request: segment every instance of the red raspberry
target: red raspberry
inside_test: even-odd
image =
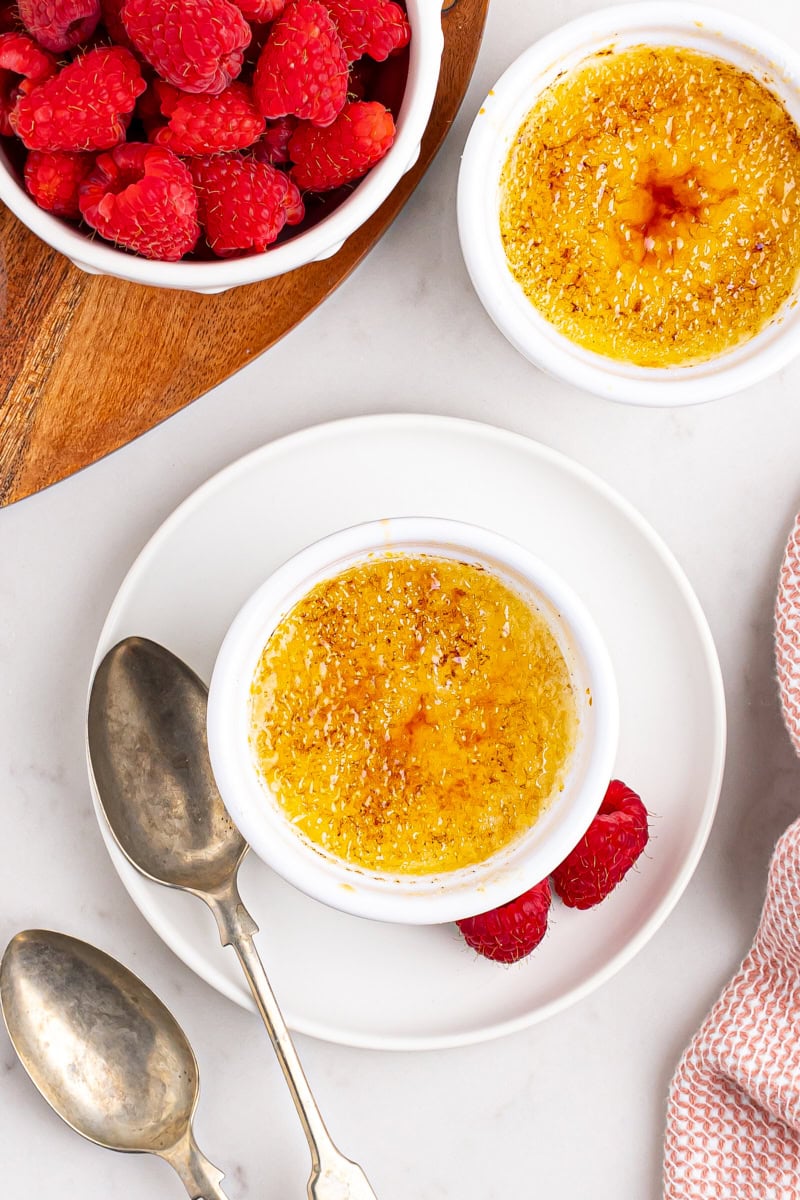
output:
[[[365,54],[378,61],[383,61],[393,52],[408,44],[411,32],[407,16],[402,8],[391,0],[324,0],[336,25],[349,61],[353,61]]]
[[[253,148],[253,155],[257,161],[269,163],[273,165],[289,163],[289,142],[297,126],[296,118],[285,117],[272,122],[268,122],[266,131]]]
[[[233,0],[249,21],[264,24],[272,21],[282,13],[285,7],[286,0]]]
[[[10,118],[20,96],[28,93],[38,84],[55,74],[57,70],[56,59],[36,45],[27,35],[9,32],[0,35],[0,135],[13,136],[14,132]]]
[[[274,24],[257,64],[253,84],[256,102],[263,115],[271,120],[291,114],[320,126],[330,125],[346,103],[348,63],[336,28],[326,8],[315,0],[293,0]]]
[[[122,18],[129,36],[138,50],[164,79],[185,92],[216,94],[222,92],[241,71],[245,49],[251,40],[251,31],[239,8],[225,0],[124,0]]]
[[[254,143],[264,131],[265,122],[253,103],[251,92],[244,84],[234,83],[218,95],[194,95],[183,93],[169,84],[159,81],[153,86],[159,100],[161,113],[169,119],[167,123],[148,130],[148,139],[155,144],[169,147],[174,153],[185,156],[200,156],[242,149]]]
[[[125,139],[126,120],[133,111],[137,97],[146,89],[137,62],[132,53],[121,47],[101,47],[90,51],[61,69],[59,73],[20,98],[11,116],[12,128],[28,148],[77,152],[110,148]]]
[[[85,220],[105,238],[151,259],[177,261],[194,248],[200,233],[197,217],[198,203],[190,171],[170,150],[145,143],[128,143],[98,156],[94,169],[80,187],[80,211]]]
[[[274,241],[286,223],[295,224],[304,216],[300,194],[288,176],[267,164],[237,156],[216,156],[192,160],[191,167],[198,194],[200,215],[210,247],[218,256],[225,257],[240,251],[263,252]]]
[[[41,208],[58,216],[80,218],[79,197],[80,185],[92,169],[94,162],[93,155],[33,150],[27,156],[24,171],[24,179],[27,190]]]
[[[542,940],[546,932],[551,896],[549,880],[544,880],[518,898],[480,915],[458,921],[457,925],[469,946],[485,957],[497,962],[513,963],[530,954]]]
[[[18,0],[19,13],[24,24],[39,44],[50,51],[63,52],[89,40],[100,19],[100,0]]]
[[[620,780],[614,780],[610,784],[598,813],[583,838],[552,875],[555,890],[566,906],[586,910],[601,902],[617,885],[641,855],[648,841],[647,812],[639,796]]]
[[[391,114],[380,103],[356,101],[348,104],[330,128],[321,129],[302,123],[294,133],[289,145],[290,158],[294,164],[291,173],[299,188],[315,191],[324,191],[338,187],[362,176],[386,154],[394,141],[395,127]]]

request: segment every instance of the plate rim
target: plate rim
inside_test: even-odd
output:
[[[712,692],[714,742],[709,759],[710,777],[700,822],[685,859],[653,914],[623,948],[580,984],[529,1013],[465,1031],[430,1035],[387,1035],[339,1029],[284,1009],[286,1020],[293,1031],[325,1041],[360,1049],[401,1051],[443,1049],[482,1043],[519,1032],[573,1006],[610,980],[641,951],[671,914],[692,878],[707,843],[717,809],[723,781],[727,738],[726,700],[720,662],[708,621],[685,571],[659,533],[624,495],[579,461],[531,437],[487,422],[437,414],[400,412],[364,414],[314,424],[267,441],[230,462],[191,491],[153,531],[131,563],[118,586],[98,636],[87,688],[86,711],[91,683],[102,656],[111,648],[110,631],[123,607],[126,592],[173,530],[192,512],[234,480],[293,447],[359,431],[366,426],[381,432],[458,430],[538,457],[597,493],[629,522],[657,555],[676,585],[699,637],[703,662]],[[93,808],[106,850],[126,892],[156,935],[190,971],[231,1001],[255,1013],[255,1008],[221,972],[207,963],[182,936],[166,936],[160,907],[152,902],[148,882],[123,855],[110,830],[94,787],[87,735],[84,749]]]

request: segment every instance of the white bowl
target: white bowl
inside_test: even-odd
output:
[[[581,601],[551,568],[514,542],[483,529],[453,521],[429,518],[398,518],[359,525],[324,538],[288,560],[250,598],[233,621],[217,657],[210,686],[208,706],[208,744],[215,777],[229,813],[258,856],[285,879],[315,899],[354,915],[399,923],[434,924],[476,914],[514,898],[547,876],[579,841],[597,811],[613,771],[618,735],[618,701],[613,669],[598,630]],[[480,564],[501,576],[545,615],[569,666],[578,708],[579,732],[562,790],[524,836],[480,865],[435,875],[415,876],[373,872],[350,864],[311,845],[292,825],[258,774],[250,742],[250,689],[261,652],[280,619],[317,583],[358,562],[386,551],[430,554]]]
[[[687,47],[725,59],[765,81],[800,126],[800,54],[763,28],[725,12],[691,3],[638,3],[606,9],[570,22],[530,47],[510,66],[484,100],[467,140],[458,185],[458,224],[463,255],[474,286],[489,315],[508,340],[531,362],[558,378],[606,398],[638,405],[663,406],[699,403],[737,392],[780,370],[800,352],[800,285],[768,326],[749,341],[703,364],[662,368],[637,367],[585,350],[562,335],[535,309],[509,271],[499,229],[499,179],[515,134],[542,91],[559,75],[599,51],[643,44]]]
[[[337,209],[313,227],[263,253],[235,259],[168,263],[153,261],[125,252],[40,209],[26,192],[8,156],[8,139],[0,139],[0,198],[31,231],[85,272],[112,276],[158,287],[213,293],[284,274],[337,253],[347,238],[369,219],[416,162],[437,89],[443,43],[440,8],[429,0],[406,0],[412,32],[406,88],[397,121],[397,134],[390,150]]]

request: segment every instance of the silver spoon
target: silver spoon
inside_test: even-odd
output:
[[[193,1200],[227,1200],[219,1184],[223,1174],[202,1155],[195,1142],[191,1124],[199,1093],[198,1068],[192,1049],[179,1025],[157,997],[131,972],[96,947],[52,931],[31,930],[18,933],[7,946],[0,967],[0,1004],[11,1041],[22,1064],[43,1097],[66,1123],[90,1141],[111,1150],[152,1153],[166,1160],[175,1169]]]
[[[222,944],[233,946],[276,1052],[309,1143],[313,1165],[308,1185],[308,1200],[377,1200],[362,1168],[341,1154],[330,1137],[309,1085],[253,940],[258,928],[242,902],[237,885],[237,873],[248,846],[230,820],[214,781],[206,742],[206,687],[185,663],[163,647],[146,639],[131,636],[114,647],[100,664],[91,687],[88,717],[89,756],[100,802],[117,843],[134,867],[154,881],[192,893],[207,903],[217,922]]]

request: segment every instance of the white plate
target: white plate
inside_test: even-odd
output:
[[[303,896],[249,854],[241,872],[241,892],[261,928],[259,946],[288,1021],[298,1031],[345,1044],[386,1049],[432,1048],[480,1041],[532,1024],[585,996],[632,958],[663,922],[689,881],[709,833],[720,789],[725,747],[724,695],[718,661],[707,623],[686,578],[659,538],[630,505],[595,476],[564,457],[521,436],[467,421],[411,415],[358,418],[313,428],[269,444],[230,466],[189,497],[157,531],[126,576],[102,631],[95,663],[122,637],[137,633],[164,643],[207,679],[226,628],[245,599],[276,566],[301,547],[340,527],[389,515],[425,514],[478,523],[515,539],[549,562],[588,604],[606,640],[617,675],[620,698],[620,747],[616,773],[640,791],[655,821],[648,857],[598,909],[582,914],[554,903],[549,936],[529,959],[508,969],[481,959],[466,948],[454,926],[406,927],[375,923],[339,913]],[[190,968],[233,1001],[251,1005],[232,952],[221,949],[211,916],[201,902],[141,878],[119,852],[94,797],[98,820],[112,860],[134,902],[159,935]],[[307,963],[313,962],[315,986],[309,986]]]

